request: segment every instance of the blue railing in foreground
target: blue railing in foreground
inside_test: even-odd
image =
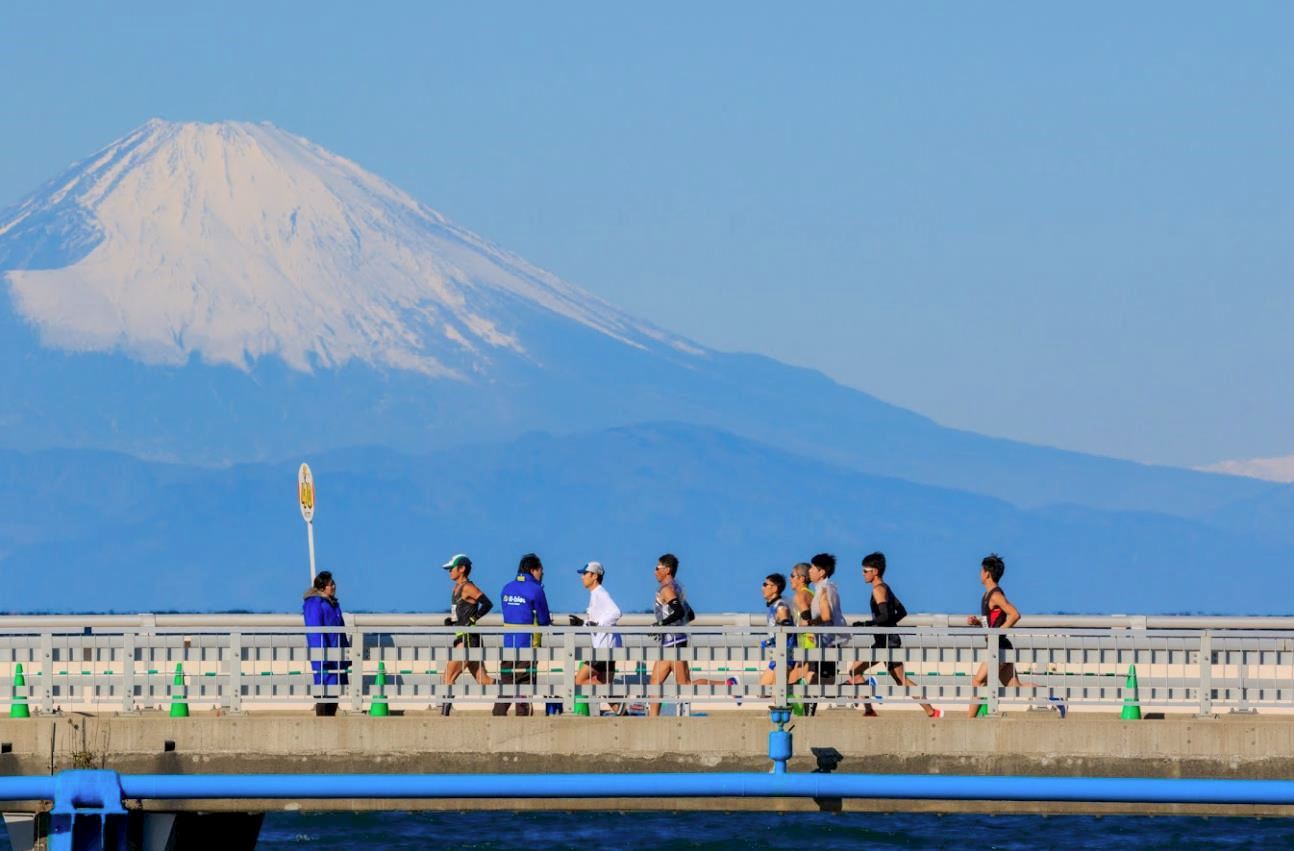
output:
[[[1106,778],[754,773],[392,775],[384,774],[295,775],[123,775],[103,770],[67,771],[53,777],[0,777],[0,801],[51,800],[49,845],[50,851],[68,851],[126,847],[128,813],[123,802],[136,799],[172,800],[195,799],[430,799],[500,798],[587,799],[723,797],[766,797],[1065,802],[1294,805],[1294,781],[1274,780]]]
[[[570,798],[753,797],[845,798],[925,800],[1007,800],[1011,801],[1294,805],[1294,781],[1276,780],[968,776],[868,774],[656,773],[632,774],[346,774],[324,775],[268,774],[122,775],[109,771],[68,771],[54,777],[0,777],[0,801],[53,800],[65,788],[73,808],[83,803],[78,791],[87,788],[81,781],[93,778],[97,791],[116,786],[121,800],[302,799]],[[95,806],[115,804],[96,797]]]
[[[1294,781],[1250,780],[822,774],[684,773],[645,774],[443,775],[122,775],[120,784],[125,798],[171,799],[238,798],[547,798],[764,797],[843,798],[1225,804],[1294,804]]]

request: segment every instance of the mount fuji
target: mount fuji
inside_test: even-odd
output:
[[[869,472],[991,493],[1024,505],[1073,502],[1119,508],[1200,512],[1257,492],[1254,483],[1095,458],[953,431],[811,372],[759,357],[716,352],[630,316],[465,230],[358,165],[268,124],[152,121],[89,157],[0,215],[0,273],[8,286],[0,310],[0,445],[23,450],[68,446],[117,450],[147,458],[212,464],[270,459],[347,445],[378,444],[415,452],[542,430],[560,433],[667,419],[705,424]]]
[[[935,488],[919,504],[955,506],[954,492],[981,494],[1017,508],[1152,513],[1186,520],[1210,553],[1227,552],[1208,529],[1264,539],[1263,559],[1294,541],[1282,518],[1294,488],[1238,477],[1136,464],[959,432],[801,368],[756,355],[719,352],[636,318],[477,236],[349,160],[268,124],[153,121],[84,159],[0,215],[0,449],[19,453],[5,486],[24,492],[45,468],[71,492],[76,464],[51,452],[101,450],[153,464],[145,470],[118,459],[104,468],[134,470],[131,505],[149,505],[150,482],[203,479],[198,468],[253,469],[361,446],[407,458],[458,451],[475,458],[489,445],[549,446],[535,432],[559,438],[568,462],[613,456],[577,448],[605,431],[674,422],[688,427],[649,430],[652,459],[683,480],[723,445],[730,468],[772,463],[762,447],[776,448],[779,477],[751,480],[814,500],[816,480],[844,470],[871,488],[893,488],[895,480]],[[560,473],[514,449],[499,449],[510,465],[489,475],[504,490],[544,488],[534,476]],[[0,522],[0,552],[46,552],[35,515],[11,528]],[[686,489],[632,466],[617,473],[626,483],[638,476],[686,512]],[[870,529],[926,528],[887,517],[883,492],[867,500]],[[1083,514],[1068,540],[1115,525],[1109,514]],[[436,468],[471,478],[472,467],[438,462]],[[804,459],[798,479],[787,458]],[[722,488],[707,479],[707,502]],[[45,480],[38,490],[57,503]]]

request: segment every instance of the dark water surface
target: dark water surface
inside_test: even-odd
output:
[[[552,813],[389,813],[353,814],[267,814],[259,849],[417,849],[437,847],[500,849],[580,848],[585,849],[726,849],[736,847],[802,850],[867,848],[942,849],[1023,849],[1046,848],[1101,849],[1294,849],[1294,819],[1102,816],[1013,816],[896,814],[626,813],[584,812]]]

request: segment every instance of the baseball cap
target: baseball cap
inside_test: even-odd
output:
[[[448,570],[455,567],[464,566],[470,567],[472,563],[469,557],[465,554],[456,554],[448,561],[442,565],[443,569]]]
[[[600,562],[592,561],[587,563],[584,567],[576,572],[580,574],[590,573],[600,577],[604,576],[604,569]]]

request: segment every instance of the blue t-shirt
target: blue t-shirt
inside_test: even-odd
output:
[[[550,613],[543,586],[530,573],[522,573],[503,587],[501,594],[501,614],[505,624],[549,626],[552,622]],[[504,634],[503,647],[532,647],[532,633],[510,631]]]

